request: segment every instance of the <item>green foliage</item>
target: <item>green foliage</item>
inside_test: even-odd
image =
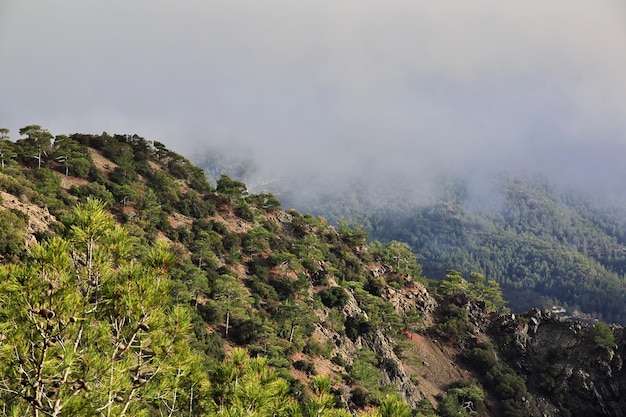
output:
[[[101,413],[142,415],[167,410],[202,410],[201,402],[190,397],[189,390],[193,385],[198,393],[206,383],[199,371],[199,356],[190,350],[188,341],[192,331],[190,311],[186,308],[172,305],[168,297],[170,282],[167,271],[174,259],[163,244],[148,249],[146,257],[136,255],[128,235],[123,229],[114,227],[112,218],[96,200],[88,200],[76,208],[65,237],[55,237],[32,247],[24,263],[0,267],[0,316],[3,320],[0,374],[3,388],[0,392],[0,404],[6,413],[16,415],[36,414],[55,415],[93,415]]]
[[[211,404],[210,408],[212,415],[247,416],[271,417],[277,415],[301,415],[298,403],[289,396],[289,384],[285,379],[279,376],[278,372],[270,367],[267,359],[262,357],[251,358],[243,349],[237,348],[232,351],[228,360],[217,364],[211,374],[212,384],[210,394]]]
[[[17,210],[0,210],[0,258],[3,263],[16,261],[25,249],[25,237],[24,232],[28,226],[28,222],[23,213]]]
[[[356,341],[358,337],[374,330],[374,328],[365,315],[359,315],[357,316],[350,316],[346,317],[345,324],[345,330],[346,334],[351,340]]]
[[[288,340],[291,343],[301,342],[310,336],[314,329],[314,316],[313,311],[305,303],[292,299],[290,299],[278,305],[272,314],[273,317],[276,321],[276,330],[278,336]]]
[[[61,180],[59,176],[53,171],[47,168],[41,168],[41,169],[34,171],[31,178],[36,186],[36,190],[44,197],[44,200],[47,196],[49,198],[57,195],[61,188]]]
[[[439,285],[439,290],[443,295],[448,296],[454,296],[466,293],[468,284],[462,276],[460,272],[453,270],[447,270],[445,276],[440,280]]]
[[[347,303],[349,298],[347,293],[345,289],[341,287],[331,287],[320,291],[319,295],[322,302],[326,307],[331,308],[336,308],[340,309],[344,307]]]
[[[324,325],[335,331],[342,336],[346,334],[345,322],[346,318],[342,312],[336,309],[333,309],[329,311],[324,322]]]
[[[481,414],[485,407],[485,394],[479,386],[472,385],[458,384],[461,386],[455,386],[448,390],[442,401],[440,401],[438,411],[442,417],[471,416],[477,416]]]
[[[32,189],[34,188],[33,184],[26,179],[23,173],[20,172],[11,168],[6,168],[4,173],[0,173],[0,188],[8,193],[18,197],[30,196],[34,193]],[[6,172],[10,170],[13,172]]]
[[[251,207],[245,200],[241,200],[235,204],[235,207],[237,211],[238,216],[242,219],[250,222],[254,221],[254,213]]]
[[[368,318],[368,327],[371,328],[381,329],[391,335],[398,334],[404,326],[402,319],[395,310],[392,304],[384,300],[380,296],[375,296],[365,292],[358,291],[354,293],[359,305],[365,312]]]
[[[467,350],[463,352],[463,358],[468,361],[468,363],[474,367],[479,371],[486,372],[492,369],[493,367],[498,365],[496,357],[492,349],[488,345],[483,347],[477,347]]]
[[[215,214],[215,205],[213,195],[201,194],[196,191],[192,190],[180,195],[179,200],[173,203],[174,208],[184,215],[196,218],[202,218],[206,216]]]
[[[381,383],[383,376],[382,372],[378,368],[379,362],[373,351],[365,346],[357,351],[353,363],[348,370],[350,377],[358,381],[360,387],[365,391],[364,395],[369,404],[378,404],[382,399],[386,393],[386,389]]]
[[[54,164],[66,175],[70,175],[82,178],[87,178],[92,167],[92,163],[90,154],[86,147],[75,140],[64,135],[56,136],[52,150],[51,158]]]
[[[367,233],[363,230],[361,225],[356,224],[352,229],[346,222],[340,221],[339,228],[338,232],[341,239],[346,243],[350,245],[362,245],[366,243]]]
[[[83,203],[89,197],[100,200],[104,202],[111,207],[115,204],[115,198],[111,192],[103,185],[98,183],[89,183],[89,184],[78,186],[72,186],[69,191],[73,195],[78,197]]]
[[[445,276],[437,284],[437,292],[444,296],[444,302],[441,308],[440,321],[437,327],[440,333],[452,340],[458,341],[464,338],[468,331],[474,327],[470,324],[468,307],[471,302],[480,305],[485,312],[494,312],[503,310],[505,305],[499,285],[494,281],[489,281],[485,286],[485,277],[481,274],[471,273],[471,283],[465,280],[459,271],[448,270]]]
[[[223,174],[217,182],[216,190],[218,194],[222,195],[230,202],[236,201],[244,198],[247,194],[247,188],[244,183],[234,180],[224,174]]]
[[[616,345],[615,336],[610,326],[603,322],[596,322],[590,327],[587,335],[589,340],[597,347],[603,349],[613,349]]]
[[[162,204],[171,207],[175,205],[180,201],[179,194],[179,188],[173,178],[163,171],[151,171],[149,174],[149,186],[155,193]]]
[[[320,343],[316,338],[310,337],[307,342],[302,351],[307,354],[320,356],[330,360],[331,353],[335,347],[333,343],[331,342],[324,343]]]
[[[138,178],[138,174],[136,170],[136,165],[133,156],[133,150],[131,146],[123,141],[115,142],[116,146],[109,148],[111,149],[105,148],[105,155],[111,159],[117,164],[112,173],[109,174],[109,179],[115,183],[121,185],[129,184]]]
[[[417,257],[412,251],[408,244],[394,240],[385,246],[384,246],[379,242],[374,242],[371,244],[372,252],[375,258],[385,265],[391,268],[395,272],[414,279],[419,279],[422,275],[422,267],[418,262]]]
[[[246,316],[246,308],[248,301],[248,293],[236,278],[227,274],[223,274],[211,284],[211,297],[215,305],[221,312],[224,318],[225,336],[228,340],[231,318],[236,317],[238,318]]]
[[[503,416],[529,416],[525,400],[527,393],[525,381],[510,368],[498,360],[495,354],[493,346],[487,343],[483,343],[471,349],[466,350],[463,354],[463,359],[479,373],[481,382],[487,387],[492,389],[499,401],[504,412]]]
[[[270,247],[270,240],[272,236],[264,227],[255,227],[248,231],[242,239],[242,243],[243,247],[245,253],[249,254],[260,253],[267,251]]]
[[[378,412],[380,413],[380,417],[410,417],[413,415],[411,410],[409,406],[405,403],[397,396],[388,394],[384,398],[380,404]]]
[[[0,133],[0,167],[3,169],[9,166],[16,164],[17,153],[15,149],[17,147],[13,143],[8,140],[8,128],[6,133]]]
[[[294,368],[303,372],[310,376],[313,376],[317,374],[315,367],[313,363],[305,360],[298,360],[293,363]]]
[[[464,308],[453,304],[449,304],[442,309],[442,318],[440,323],[438,324],[437,328],[441,333],[451,340],[458,341],[465,337],[467,333],[471,328],[468,318],[469,318],[468,311]]]
[[[281,204],[279,200],[273,195],[269,193],[261,193],[248,196],[246,199],[248,203],[266,211],[271,211],[280,210]]]
[[[212,191],[212,188],[208,182],[202,169],[190,163],[190,161],[183,157],[165,149],[163,145],[157,142],[154,142],[157,159],[161,160],[168,157],[167,166],[170,174],[176,178],[185,180],[188,185],[195,191],[203,193]]]
[[[346,217],[363,224],[371,239],[387,242],[396,241],[406,242],[418,256],[427,277],[442,277],[450,267],[467,275],[474,270],[499,283],[513,311],[525,311],[536,306],[566,305],[609,322],[626,323],[625,296],[621,289],[626,273],[626,224],[623,209],[619,207],[606,208],[586,196],[557,189],[541,179],[519,178],[504,175],[494,180],[492,194],[481,200],[476,199],[461,180],[443,186],[438,200],[427,204],[401,204],[393,199],[382,203],[378,209],[363,196],[346,195],[326,200],[327,204],[315,208],[315,212],[326,216],[336,223]],[[304,207],[307,212],[313,207]]]
[[[20,139],[16,143],[19,147],[21,152],[18,152],[22,160],[22,162],[28,165],[39,169],[46,166],[51,149],[51,142],[53,138],[53,135],[45,129],[38,125],[29,125],[19,130],[19,134],[28,136],[24,139]]]

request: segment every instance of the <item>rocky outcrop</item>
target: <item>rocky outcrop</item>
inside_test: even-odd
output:
[[[425,397],[410,375],[405,366],[394,350],[396,342],[379,329],[368,331],[353,339],[344,335],[340,335],[334,330],[318,325],[315,331],[316,337],[323,342],[331,341],[335,346],[332,356],[339,356],[347,366],[351,366],[357,350],[363,347],[367,347],[373,351],[378,361],[378,367],[384,377],[379,383],[386,385],[392,384],[396,386],[398,392],[405,401],[412,406],[416,406],[419,401]],[[408,291],[397,291],[391,288],[386,294],[397,309],[408,309],[416,308],[429,314],[434,309],[436,302],[430,295],[425,287],[416,282]],[[348,291],[347,301],[341,310],[347,319],[354,318],[360,318],[367,321],[368,317],[366,312],[360,307],[352,292]],[[349,387],[345,386],[341,390],[345,398],[349,398]],[[329,283],[336,286],[334,279],[330,279]]]
[[[519,317],[512,315],[501,315],[493,321],[490,332],[500,347],[503,360],[525,377],[528,390],[535,397],[530,399],[544,416],[605,416],[616,417],[626,415],[626,375],[623,368],[622,357],[626,340],[623,329],[619,327],[612,328],[615,339],[614,346],[608,346],[593,338],[593,325],[580,322],[565,320],[547,311],[533,310]]]
[[[396,312],[400,314],[404,314],[415,308],[423,317],[428,316],[434,311],[437,306],[437,302],[430,294],[424,285],[416,281],[412,281],[400,291],[390,286],[385,287],[381,293],[381,297],[392,304]]]
[[[384,377],[383,384],[394,384],[404,400],[411,406],[415,406],[424,396],[408,374],[402,362],[395,353],[393,348],[394,344],[392,340],[385,336],[382,331],[378,330],[367,334],[362,337],[362,343],[373,351],[376,355],[379,361],[379,368],[383,373]]]
[[[4,191],[0,191],[0,209],[3,210],[7,209],[12,210],[17,210],[23,213],[28,219],[28,226],[26,232],[26,245],[29,246],[37,242],[37,236],[41,235],[48,231],[50,227],[57,219],[50,213],[46,207],[41,207],[27,201],[23,201],[17,197]]]

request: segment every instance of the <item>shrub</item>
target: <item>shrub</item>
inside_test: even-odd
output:
[[[486,371],[492,368],[497,364],[497,360],[493,352],[487,349],[478,347],[467,351],[463,352],[463,357],[473,366],[480,371]]]
[[[609,325],[603,322],[597,322],[589,329],[588,334],[589,339],[596,347],[604,349],[612,349],[615,345],[615,337]]]
[[[354,387],[350,392],[350,400],[355,406],[359,408],[363,408],[369,405],[371,400],[371,394],[364,389],[360,387]]]
[[[312,376],[317,375],[317,373],[315,367],[313,363],[305,360],[298,360],[293,363],[293,367],[296,369],[306,373],[308,376]]]
[[[484,410],[485,395],[482,389],[478,386],[474,385],[463,386],[465,384],[460,384],[461,386],[455,387],[448,390],[447,394],[439,404],[439,411],[442,416],[447,417],[478,415]]]
[[[331,362],[341,367],[346,367],[346,363],[342,355],[336,355],[331,358]]]
[[[346,330],[346,334],[351,340],[355,341],[358,337],[374,330],[372,324],[362,315],[354,317],[354,316],[347,317],[345,325]]]
[[[347,293],[344,288],[340,287],[332,287],[323,290],[319,293],[321,301],[326,307],[331,308],[343,308],[347,303],[349,298]]]

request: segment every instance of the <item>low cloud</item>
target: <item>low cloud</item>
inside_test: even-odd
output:
[[[504,169],[545,174],[561,183],[619,195],[624,171],[618,155],[623,155],[626,129],[626,55],[620,51],[626,40],[626,12],[620,1],[559,0],[548,3],[486,1],[448,3],[437,1],[231,1],[113,1],[95,4],[74,0],[47,2],[7,0],[0,5],[0,92],[0,125],[16,130],[36,122],[56,133],[87,132],[133,133],[162,142],[193,159],[205,148],[237,149],[254,160],[259,184],[278,177],[312,188],[308,192],[326,191],[344,183],[374,184],[387,191],[397,185],[404,192],[412,183],[417,190],[442,175],[487,177],[493,172]]]

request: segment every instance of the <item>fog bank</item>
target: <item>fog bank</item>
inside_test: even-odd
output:
[[[370,186],[377,192],[422,192],[444,174],[473,179],[475,185],[502,169],[543,174],[562,184],[614,196],[624,195],[626,110],[626,9],[621,1],[556,0],[548,3],[486,1],[463,2],[417,1],[228,1],[208,0],[110,2],[6,0],[0,5],[0,127],[10,127],[14,139],[20,127],[37,122],[54,133],[134,133],[158,141],[196,161],[206,149],[227,149],[251,160],[252,185],[290,184],[304,196],[357,185]]]

